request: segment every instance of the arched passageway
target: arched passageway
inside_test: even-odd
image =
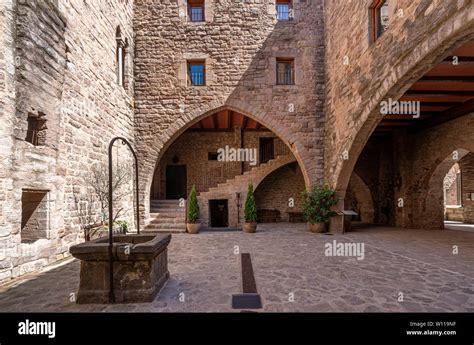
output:
[[[355,141],[347,154],[350,158],[343,163],[347,169],[354,157],[350,155],[360,150],[352,169],[365,181],[371,190],[375,206],[374,213],[374,223],[410,228],[439,229],[444,228],[445,210],[443,200],[443,180],[454,163],[462,161],[463,157],[473,150],[474,140],[474,66],[472,62],[474,55],[474,40],[458,39],[453,50],[445,52],[440,61],[407,89],[401,97],[394,99],[387,96],[373,111],[378,113],[378,118],[373,118],[373,129],[367,139],[361,138]],[[338,188],[347,201],[350,183],[346,176],[339,175]],[[463,203],[469,205],[472,200],[467,185],[463,190]],[[471,162],[467,158],[465,164],[467,172],[472,170]],[[345,202],[343,208],[351,207]],[[468,177],[463,177],[463,181],[468,181]]]
[[[174,140],[160,156],[156,166],[150,191],[150,216],[148,230],[184,231],[185,215],[185,204],[181,201],[186,200],[193,186],[197,189],[202,225],[212,227],[237,227],[243,223],[243,205],[246,196],[248,183],[252,182],[255,189],[269,175],[283,166],[294,162],[298,168],[298,185],[302,181],[303,189],[306,183],[303,171],[298,165],[297,160],[291,147],[266,126],[252,118],[231,109],[221,109],[191,124]]]

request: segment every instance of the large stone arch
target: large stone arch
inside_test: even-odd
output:
[[[290,131],[288,127],[281,124],[275,117],[268,113],[256,113],[250,104],[238,100],[234,101],[228,101],[220,104],[217,100],[200,107],[187,108],[167,129],[154,139],[154,143],[152,147],[138,144],[138,148],[141,157],[140,172],[140,205],[145,218],[148,218],[149,213],[150,189],[152,184],[154,171],[162,156],[173,142],[190,127],[204,118],[217,112],[224,110],[231,110],[242,114],[260,123],[271,131],[281,139],[289,149],[294,156],[300,167],[305,181],[305,185],[309,188],[313,181],[310,175],[311,167],[310,168],[311,160],[305,158],[305,151],[301,143],[296,140],[295,134]]]
[[[382,119],[380,115],[379,106],[381,101],[388,98],[399,99],[410,87],[414,83],[448,55],[452,51],[466,42],[474,38],[473,26],[474,18],[472,11],[472,6],[466,6],[445,20],[438,26],[432,28],[430,32],[424,32],[423,41],[413,46],[412,50],[408,52],[399,49],[394,52],[398,57],[391,66],[385,66],[376,62],[376,53],[371,51],[374,67],[368,67],[364,69],[359,66],[354,70],[360,75],[352,77],[359,79],[361,73],[373,73],[376,78],[379,87],[370,99],[353,102],[357,106],[353,108],[348,107],[346,114],[336,114],[336,124],[341,123],[342,130],[327,127],[325,170],[326,179],[332,187],[336,189],[340,198],[340,208],[344,207],[343,202],[346,190],[352,173],[359,156],[374,130]],[[342,223],[341,220],[333,222],[333,230],[341,229]],[[390,54],[390,48],[384,47],[382,54]],[[364,96],[359,94],[353,97],[360,97]],[[381,73],[373,69],[377,68]],[[377,49],[382,49],[379,45]],[[330,151],[331,156],[327,156]],[[345,121],[341,120],[346,117]]]
[[[410,68],[407,65],[405,74],[398,81],[393,83],[393,86],[384,93],[380,92],[378,96],[373,99],[366,108],[362,110],[360,117],[358,129],[354,130],[353,137],[348,139],[345,145],[341,146],[339,150],[335,155],[340,158],[335,166],[334,177],[329,179],[338,191],[343,194],[347,187],[351,174],[359,156],[374,130],[382,119],[379,106],[381,101],[388,98],[397,99],[401,97],[412,84],[427,72],[438,62],[443,60],[449,52],[474,37],[473,33],[460,39],[456,36],[446,38],[446,42],[439,43],[440,50],[431,52],[418,59],[414,66]],[[415,51],[410,55],[417,56],[420,52]],[[422,59],[430,59],[430,63]],[[345,155],[349,159],[342,159]]]

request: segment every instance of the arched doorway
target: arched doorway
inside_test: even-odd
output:
[[[243,221],[243,206],[249,181],[256,186],[269,174],[283,165],[298,161],[291,148],[285,142],[266,126],[252,118],[235,110],[224,108],[203,117],[188,126],[161,154],[156,166],[150,190],[150,217],[146,230],[178,232],[184,230],[185,216],[185,200],[194,185],[197,191],[203,227],[239,227]],[[303,171],[300,168],[301,176],[305,182]]]

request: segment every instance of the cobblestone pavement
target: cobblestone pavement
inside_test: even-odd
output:
[[[155,301],[147,304],[79,305],[69,301],[69,294],[77,291],[79,275],[79,262],[75,260],[45,272],[37,274],[0,288],[0,311],[73,312],[105,311],[178,312],[231,312],[231,294],[241,292],[240,263],[239,256],[234,254],[235,246],[239,246],[240,252],[251,252],[258,290],[262,297],[265,312],[275,312],[382,311],[406,312],[417,311],[474,311],[474,233],[465,231],[441,230],[409,230],[377,227],[360,229],[344,235],[311,234],[307,232],[304,224],[283,224],[260,224],[256,234],[247,234],[240,232],[203,232],[197,235],[174,234],[169,249],[169,266],[171,277]],[[335,257],[325,256],[325,243],[340,242],[362,242],[365,246],[365,258],[359,261],[354,257]],[[459,249],[459,255],[452,254],[455,244]],[[184,293],[184,302],[179,301],[179,293]],[[403,302],[397,301],[403,292]]]

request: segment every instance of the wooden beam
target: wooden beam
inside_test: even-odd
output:
[[[187,130],[189,131],[198,132],[233,132],[233,129],[222,128],[222,129],[199,128],[191,128]],[[256,132],[266,132],[270,131],[266,128],[263,127],[259,129],[245,129],[245,131]]]
[[[402,120],[398,121],[393,121],[387,122],[389,121],[384,121],[380,122],[377,128],[394,127],[399,127],[412,126],[415,121],[411,120]]]
[[[229,130],[232,129],[233,115],[233,111],[229,110],[227,112],[227,122],[228,126],[227,127]]]
[[[472,91],[459,91],[437,90],[413,90],[409,89],[405,94],[406,95],[419,95],[434,96],[438,96],[440,97],[453,95],[456,96],[474,96],[474,90]]]
[[[214,114],[213,114],[211,118],[212,122],[212,125],[213,129],[217,129],[219,128],[218,125],[218,114],[216,113]]]
[[[457,56],[458,62],[474,62],[474,56]],[[454,60],[454,56],[449,56],[441,63],[447,63],[452,64]],[[452,65],[455,66],[457,65]]]
[[[458,106],[453,107],[446,110],[440,113],[433,117],[429,120],[421,124],[417,128],[417,130],[424,130],[428,128],[436,126],[474,112],[474,99],[472,99]]]
[[[242,124],[241,128],[244,129],[245,129],[245,128],[247,125],[248,121],[248,117],[244,115],[242,119]]]
[[[418,82],[474,82],[474,76],[425,76],[418,80]]]

